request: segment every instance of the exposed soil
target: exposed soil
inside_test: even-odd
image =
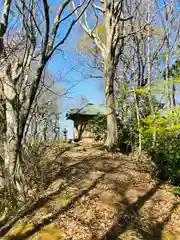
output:
[[[47,172],[47,178],[52,177],[53,181],[43,193],[39,193],[39,200],[26,215],[12,225],[10,229],[5,228],[0,233],[1,239],[6,239],[5,236],[15,236],[19,239],[66,240],[94,240],[99,239],[106,240],[125,239],[123,240],[138,239],[158,239],[180,240],[180,203],[179,198],[174,196],[171,190],[171,187],[163,183],[159,183],[153,179],[148,172],[140,168],[136,161],[132,157],[128,157],[121,154],[110,154],[105,152],[98,147],[82,145],[73,147],[56,158],[49,154],[48,160],[52,165],[56,166],[53,173]]]

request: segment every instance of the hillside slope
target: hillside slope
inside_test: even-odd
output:
[[[141,170],[136,162],[129,157],[118,154],[109,154],[97,147],[89,146],[74,146],[58,155],[58,148],[56,148],[56,156],[50,148],[49,153],[45,152],[48,157],[49,164],[54,167],[52,172],[46,173],[48,178],[52,180],[46,190],[39,193],[39,199],[25,215],[10,227],[5,226],[0,233],[1,239],[15,236],[19,239],[44,240],[84,240],[97,239],[110,240],[120,239],[124,240],[137,239],[164,239],[180,240],[180,211],[179,198],[173,195],[169,186],[155,182],[151,177],[149,173]]]

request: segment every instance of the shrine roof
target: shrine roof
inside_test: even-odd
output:
[[[87,104],[87,105],[81,108],[77,109],[70,109],[67,113],[66,115],[67,119],[71,119],[76,115],[82,115],[93,116],[100,115],[105,116],[106,114],[105,110],[98,106],[94,104],[90,103]]]

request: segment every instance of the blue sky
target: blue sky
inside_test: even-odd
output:
[[[80,104],[80,100],[82,96],[86,98],[88,102],[94,103],[96,104],[100,104],[104,103],[104,94],[103,90],[98,88],[98,85],[102,84],[103,79],[87,79],[85,76],[85,72],[90,73],[88,68],[86,68],[82,61],[84,59],[80,58],[77,52],[77,43],[82,35],[82,31],[77,23],[68,39],[62,47],[63,50],[63,54],[59,52],[52,58],[48,66],[49,70],[55,75],[58,81],[62,82],[65,89],[72,88],[68,92],[67,97],[63,100],[61,121],[61,127],[64,128],[64,127],[68,128],[68,136],[71,137],[73,133],[72,122],[65,119],[65,113],[71,108],[76,108]],[[68,22],[62,26],[60,34],[61,32],[62,36],[65,31],[66,33]],[[56,10],[56,5],[60,2],[57,0],[53,0],[53,9]],[[159,5],[163,4],[163,0],[159,0]],[[177,9],[180,3],[176,2]]]
[[[62,84],[65,89],[70,89],[67,94],[67,96],[63,99],[63,103],[61,107],[62,111],[61,120],[61,128],[67,127],[68,131],[68,136],[71,137],[73,136],[73,126],[72,121],[65,119],[65,115],[68,109],[77,107],[80,104],[82,95],[88,102],[98,104],[104,104],[104,94],[103,89],[99,89],[98,86],[103,83],[103,79],[88,79],[85,73],[93,74],[89,68],[83,62],[84,58],[79,55],[77,49],[77,45],[78,39],[82,36],[82,32],[80,30],[78,25],[76,25],[68,39],[62,47],[63,52],[58,52],[53,57],[48,64],[48,69],[56,78]],[[68,28],[65,26],[63,26],[62,32],[65,32]]]
[[[63,86],[65,90],[70,88],[65,98],[63,98],[62,104],[60,107],[62,113],[60,123],[62,130],[65,126],[68,130],[68,136],[70,139],[73,135],[73,125],[72,121],[66,119],[65,115],[67,111],[71,108],[75,108],[79,106],[81,101],[82,96],[87,99],[87,101],[91,103],[100,104],[104,103],[104,94],[103,90],[98,88],[98,85],[102,84],[103,79],[87,79],[86,74],[86,70],[89,74],[93,72],[88,72],[87,68],[83,62],[83,58],[79,57],[77,50],[77,42],[81,37],[83,33],[78,24],[76,24],[73,29],[70,35],[65,43],[62,47],[63,52],[58,52],[53,57],[48,64],[48,68],[49,70]],[[59,4],[59,0],[48,0],[51,5],[51,9],[52,19],[55,15]],[[60,38],[65,34],[71,21],[67,20],[61,27],[59,33]],[[67,7],[67,12],[64,13],[65,16],[69,10]]]
[[[72,88],[68,92],[67,96],[61,101],[62,105],[60,107],[62,112],[61,119],[61,128],[67,127],[69,132],[69,137],[72,137],[72,122],[65,119],[65,115],[68,109],[76,107],[79,105],[81,97],[84,96],[88,102],[99,104],[103,103],[104,99],[103,91],[98,89],[97,87],[101,82],[102,84],[102,80],[94,79],[87,79],[83,76],[82,71],[85,75],[85,68],[84,64],[78,62],[83,60],[78,58],[79,55],[76,50],[77,42],[81,37],[83,32],[80,28],[78,24],[76,24],[67,40],[63,46],[61,46],[63,50],[62,54],[59,50],[51,59],[48,64],[48,71],[54,75],[59,82],[63,85],[64,89]],[[58,8],[60,3],[64,1],[56,0],[49,0],[50,7],[51,21],[53,22]],[[59,31],[58,36],[58,40],[62,38],[65,34],[72,19],[64,22]],[[3,0],[0,0],[0,15],[2,12]],[[64,14],[65,17],[69,10],[68,7]]]
[[[71,108],[77,107],[79,104],[82,96],[86,98],[88,102],[98,104],[102,104],[104,101],[104,94],[103,90],[98,88],[98,85],[102,84],[103,79],[87,79],[84,74],[89,71],[82,62],[84,60],[81,58],[79,58],[79,55],[76,50],[77,43],[82,35],[82,31],[77,23],[68,39],[62,47],[64,53],[57,52],[55,56],[51,59],[48,65],[49,71],[56,77],[57,81],[61,82],[65,89],[72,88],[68,93],[66,98],[64,98],[63,103],[61,107],[62,114],[61,119],[61,124],[62,128],[67,126],[69,133],[69,137],[72,137],[72,122],[65,120],[65,113]],[[54,18],[58,5],[59,7],[59,0],[48,0],[52,4],[51,13]],[[60,29],[59,36],[63,36],[67,29],[67,25],[71,22],[68,21],[62,25]],[[176,6],[178,10],[180,5],[179,0],[176,0]],[[164,1],[159,0],[160,6]],[[2,0],[0,0],[0,3],[2,7]],[[0,7],[0,12],[2,10]]]

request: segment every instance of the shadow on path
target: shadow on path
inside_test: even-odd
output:
[[[122,234],[129,230],[134,231],[135,230],[138,235],[138,239],[149,240],[161,240],[163,239],[163,235],[162,235],[165,223],[167,223],[169,220],[172,214],[174,209],[176,209],[179,205],[179,203],[175,203],[171,208],[166,217],[162,221],[155,224],[152,223],[152,219],[141,219],[141,216],[139,215],[139,211],[143,206],[156,192],[161,186],[163,183],[159,182],[149,191],[144,195],[138,198],[138,200],[134,203],[129,205],[126,203],[128,205],[126,210],[123,213],[119,214],[118,220],[112,227],[105,235],[102,239],[105,240],[110,240],[127,239],[125,238],[121,238]]]
[[[145,220],[140,213],[141,208],[150,200],[161,187],[164,183],[160,182],[153,186],[151,185],[146,185],[150,180],[144,179],[143,173],[138,172],[136,166],[132,162],[117,156],[117,160],[113,155],[89,156],[83,157],[82,153],[82,158],[73,163],[72,159],[68,159],[68,156],[61,156],[62,160],[66,161],[70,160],[71,165],[64,165],[57,171],[51,182],[61,179],[65,182],[55,190],[49,192],[30,207],[26,208],[6,225],[0,228],[0,237],[4,237],[9,231],[19,220],[28,215],[28,220],[24,220],[25,224],[21,230],[13,236],[9,237],[9,240],[22,240],[27,239],[37,233],[46,226],[58,219],[60,221],[59,216],[64,215],[68,216],[68,211],[72,212],[70,216],[74,217],[75,223],[80,223],[83,227],[91,232],[92,240],[100,239],[105,240],[130,239],[136,239],[120,237],[129,231],[133,231],[138,234],[137,239],[150,240],[162,240],[162,233],[165,225],[169,220],[173,211],[178,206],[175,203],[168,211],[166,215],[161,222],[151,220],[151,212]],[[52,205],[56,204],[55,208],[46,213],[41,217],[37,221],[33,222],[36,217],[36,213],[47,207],[47,205]],[[111,221],[102,232],[100,223],[102,218],[108,216],[107,221]],[[86,213],[89,209],[94,211],[91,217],[95,217],[95,222],[88,222]],[[127,193],[130,189],[136,191],[135,197],[140,196],[132,201],[132,196],[128,197]],[[104,212],[110,209],[114,214],[115,218],[109,220],[109,215]],[[82,201],[79,209],[76,205],[83,197],[87,197],[84,201],[89,200],[85,203]],[[27,221],[34,223],[31,228],[25,230]],[[61,202],[58,197],[63,196],[67,192],[65,203]],[[98,212],[97,216],[94,209],[90,209],[93,204],[97,204]],[[116,208],[113,201],[119,194],[120,198],[116,203]],[[71,239],[78,239],[73,234]],[[95,195],[95,203],[91,200]],[[95,189],[97,194],[92,193]],[[75,225],[76,229],[77,232],[79,228]],[[138,191],[139,187],[141,190],[140,194]],[[71,210],[76,208],[76,212]],[[106,205],[108,208],[102,208]],[[83,209],[82,214],[79,212]],[[100,211],[100,219],[98,215]],[[108,200],[108,195],[111,198]],[[71,191],[73,188],[73,195]],[[154,204],[152,200],[152,207]]]

